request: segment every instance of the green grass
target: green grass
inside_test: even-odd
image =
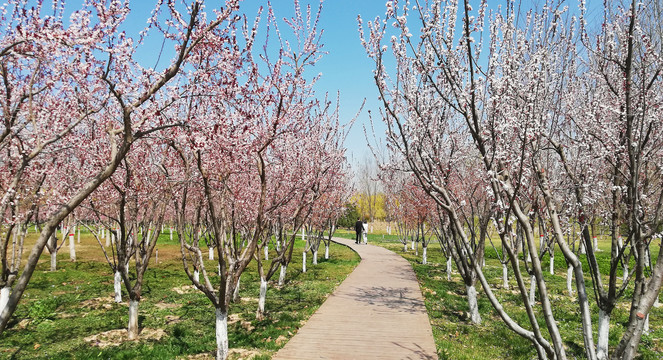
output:
[[[125,329],[128,321],[128,308],[126,303],[118,304],[111,301],[113,290],[113,277],[108,265],[99,259],[87,260],[80,255],[77,263],[71,263],[66,252],[58,254],[58,271],[49,272],[48,254],[44,255],[8,328],[0,337],[0,359],[162,359],[185,358],[190,355],[205,353],[212,354],[216,348],[214,310],[209,300],[200,292],[194,289],[178,295],[174,288],[191,285],[174,253],[179,253],[179,245],[169,242],[167,230],[160,238],[160,264],[151,264],[145,276],[142,298],[139,307],[139,325],[141,329],[162,329],[165,334],[160,340],[125,341],[119,345],[102,348],[90,345],[85,337],[116,329]],[[240,295],[243,301],[231,305],[230,317],[240,320],[229,324],[230,349],[243,349],[252,351],[256,359],[267,359],[286,342],[358,264],[359,257],[347,247],[332,244],[330,260],[319,259],[319,265],[313,266],[309,258],[306,274],[301,272],[301,250],[295,249],[292,262],[288,269],[285,286],[279,289],[272,280],[268,288],[265,319],[259,322],[255,317],[259,287],[255,263],[242,275]],[[83,241],[92,245],[95,241],[90,237]],[[123,298],[127,300],[126,292],[123,288]],[[91,249],[81,254],[93,253]]]
[[[428,251],[428,265],[421,264],[421,244],[418,257],[408,244],[408,251],[404,254],[403,247],[395,235],[369,234],[369,243],[380,245],[402,255],[411,262],[420,284],[432,327],[439,359],[536,359],[536,352],[530,343],[509,330],[494,310],[477,281],[479,310],[483,320],[481,325],[471,325],[467,312],[466,289],[454,267],[451,283],[447,281],[446,262],[437,243],[431,242]],[[554,314],[567,349],[569,359],[585,359],[578,306],[575,297],[570,298],[566,290],[566,263],[560,250],[556,248],[555,265],[555,275],[548,274],[549,256],[544,256],[542,263]],[[530,328],[529,321],[523,309],[521,299],[509,268],[510,291],[502,288],[502,269],[494,249],[488,244],[486,248],[486,265],[484,272],[494,292],[510,316],[525,328]],[[650,334],[643,336],[639,349],[641,360],[663,359],[663,308],[653,308],[650,317]],[[611,321],[610,350],[614,349],[620,339],[629,316],[631,289],[629,289],[613,312]],[[589,301],[592,310],[595,342],[598,323],[598,312],[585,258],[581,255],[584,265]],[[609,267],[609,242],[599,240],[599,248],[604,250],[596,253],[599,265],[605,273]],[[538,303],[536,308],[539,325],[546,337],[545,323]],[[339,230],[337,236],[354,239],[354,231]],[[659,253],[653,248],[653,258]],[[529,290],[529,279],[525,280]]]

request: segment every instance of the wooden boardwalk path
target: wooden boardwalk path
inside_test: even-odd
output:
[[[334,238],[335,242],[349,246],[359,254],[362,260],[356,268],[287,344],[274,356],[272,360],[308,359],[336,359],[340,360],[361,359],[438,359],[429,321],[419,286],[414,273],[409,263],[399,255],[380,247],[371,245],[356,245],[353,240]]]

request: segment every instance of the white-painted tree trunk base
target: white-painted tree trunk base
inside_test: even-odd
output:
[[[287,269],[285,265],[281,265],[279,278],[278,283],[279,286],[283,286],[284,284],[286,273],[286,269]]]
[[[551,256],[550,258],[549,271],[551,275],[554,275],[554,256]]]
[[[478,310],[477,293],[475,286],[466,286],[467,294],[468,296],[469,312],[472,323],[479,324],[481,323],[481,318]]]
[[[502,272],[503,288],[505,289],[509,289],[508,274],[508,268],[506,264],[502,264]]]
[[[259,295],[258,312],[260,318],[262,318],[265,312],[266,295],[267,289],[267,283],[266,279],[262,278],[260,280],[260,291]]]
[[[407,243],[405,243],[404,246],[404,250],[402,251],[407,252],[408,248],[407,247]]]
[[[225,360],[228,356],[228,340],[227,317],[227,313],[218,307],[216,310],[216,340],[217,344],[216,359],[219,360]]]
[[[76,260],[76,254],[74,238],[74,234],[70,232],[69,237],[69,247],[70,255],[69,253],[70,259],[71,261],[75,262]]]
[[[134,340],[138,338],[138,306],[139,302],[135,300],[129,300],[129,315],[128,332],[128,336],[129,340]]]
[[[581,239],[580,246],[580,254],[586,254],[585,246],[583,241]]]
[[[329,260],[329,245],[326,244],[325,247],[325,259],[328,260]]]
[[[172,227],[168,229],[170,230],[169,231],[170,241],[173,241],[173,231]]]
[[[625,264],[623,270],[623,282],[626,282],[628,280],[629,272],[629,268],[627,264]]]
[[[194,270],[193,277],[194,282],[199,282],[200,279],[199,272],[198,270]]]
[[[80,228],[78,228],[77,231],[77,242],[79,245],[81,241],[80,240],[81,235],[80,230]]]
[[[305,272],[307,271],[306,266],[306,257],[307,253],[305,252],[303,252],[302,267],[302,272],[306,273]]]
[[[530,282],[531,280],[530,287],[529,298],[529,302],[531,306],[534,306],[535,302],[536,284],[536,279],[534,275],[531,275]]]
[[[102,237],[105,237],[106,240],[105,245],[106,247],[110,247],[111,243],[111,241],[110,232],[104,232],[102,229]]]
[[[239,302],[240,298],[240,293],[239,295],[240,287],[241,276],[240,276],[237,281],[233,294],[233,302]]]
[[[643,334],[647,335],[650,333],[649,320],[649,315],[648,313],[644,321],[643,328]]]
[[[11,288],[7,286],[6,286],[1,289],[0,290],[0,313],[2,313],[8,302]]]
[[[422,258],[422,264],[426,265],[427,263],[427,247],[423,247]]]
[[[268,261],[269,259],[269,252],[268,245],[265,245],[264,250],[264,257],[265,261]]]
[[[597,237],[593,237],[593,241],[594,251],[599,251],[598,246],[598,242]]]
[[[56,271],[57,269],[57,249],[54,249],[52,253],[51,251],[50,258],[50,271]]]
[[[571,266],[569,266],[567,270],[566,280],[567,290],[567,291],[571,297],[574,293],[573,286],[573,267]]]
[[[413,240],[411,244],[411,249],[414,250],[415,248],[415,243]]]
[[[446,265],[447,281],[451,281],[452,267],[451,261],[451,257],[448,257],[447,260]]]
[[[279,252],[280,250],[280,240],[277,240],[276,243],[276,251]]]
[[[313,258],[312,263],[313,265],[317,265],[318,263],[318,253],[317,251],[313,251]]]
[[[601,309],[599,309],[598,327],[598,331],[597,354],[597,360],[607,360],[608,358],[609,327],[610,323],[610,315],[605,312]]]
[[[122,286],[122,282],[121,273],[117,270],[114,275],[114,286],[115,302],[117,303],[121,303],[122,301],[122,290],[121,292]]]
[[[159,262],[159,254],[158,249],[155,249],[155,263],[158,264]]]

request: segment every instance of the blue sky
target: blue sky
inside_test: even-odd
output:
[[[370,155],[363,127],[369,126],[368,109],[376,116],[378,112],[378,94],[373,82],[372,71],[375,64],[366,55],[359,39],[356,15],[361,14],[364,19],[371,19],[379,15],[384,16],[384,0],[325,0],[319,25],[324,31],[322,41],[327,54],[312,68],[308,68],[309,76],[322,75],[316,86],[316,93],[319,98],[324,98],[325,93],[329,93],[330,99],[336,99],[337,92],[340,92],[340,116],[342,122],[349,122],[359,110],[365,97],[366,103],[346,140],[347,156],[352,165]],[[126,23],[128,33],[135,35],[143,28],[155,3],[147,0],[130,0],[130,6],[132,11]],[[143,66],[153,67],[162,41],[155,36],[154,41],[146,40],[145,46],[139,48],[137,55]],[[250,22],[257,13],[260,6],[266,6],[267,0],[243,0],[240,5],[240,12],[246,14]],[[294,14],[293,2],[289,0],[276,0],[272,2],[277,18],[290,17]],[[315,11],[319,5],[319,0],[301,0],[302,9],[309,3]],[[165,67],[170,60],[166,54],[173,49],[165,49],[163,57],[157,68]],[[67,5],[69,12],[79,6],[81,1],[70,1]],[[222,1],[205,1],[208,10]],[[262,14],[261,29],[264,33],[266,25],[266,14]],[[282,24],[282,32],[287,27]]]
[[[355,116],[365,98],[367,102],[358,117],[346,141],[348,159],[353,166],[364,161],[366,157],[371,156],[364,131],[364,127],[368,128],[370,137],[369,109],[376,123],[376,135],[381,138],[385,130],[379,118],[379,107],[378,94],[373,81],[372,71],[374,67],[373,61],[367,57],[359,39],[357,24],[357,15],[361,14],[365,22],[379,16],[384,17],[386,0],[325,0],[319,26],[325,30],[323,36],[324,50],[329,53],[323,57],[313,69],[309,69],[311,76],[320,73],[321,77],[316,88],[317,96],[323,98],[326,91],[333,100],[340,91],[340,111],[341,121],[348,122]],[[132,11],[127,22],[127,32],[135,36],[144,26],[156,2],[147,0],[130,0]],[[156,39],[138,50],[138,55],[144,66],[154,66],[162,39]],[[277,18],[291,17],[294,9],[292,0],[273,0],[272,2]],[[259,7],[267,4],[266,0],[242,0],[239,12],[246,13],[250,20],[256,14]],[[591,18],[601,17],[602,0],[587,0]],[[309,4],[316,10],[320,0],[300,0],[302,8]],[[66,9],[70,11],[80,6],[81,0],[69,0]],[[208,10],[225,2],[221,0],[205,1]],[[524,7],[542,5],[542,0],[523,1]],[[566,3],[574,12],[577,8],[577,2],[572,0]],[[166,66],[169,59],[166,55],[158,67]],[[490,0],[490,6],[501,4],[503,0]],[[266,16],[262,16],[261,31],[265,30]]]

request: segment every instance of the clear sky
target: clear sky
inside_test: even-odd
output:
[[[385,129],[380,120],[378,95],[373,79],[374,62],[367,57],[359,39],[357,23],[357,15],[361,14],[365,22],[379,16],[384,17],[386,0],[324,0],[320,23],[320,27],[325,30],[322,39],[324,50],[328,52],[308,74],[313,75],[320,73],[322,75],[316,87],[318,97],[323,98],[326,91],[333,100],[340,91],[340,114],[342,123],[350,121],[360,109],[362,103],[366,98],[366,104],[357,119],[346,141],[348,159],[352,165],[356,165],[371,155],[367,145],[364,127],[368,129],[370,141],[375,142],[371,133],[368,112],[372,112],[376,127],[375,132],[378,137],[382,137]],[[142,30],[151,11],[155,5],[155,1],[147,0],[130,0],[131,13],[127,22],[127,30],[132,36]],[[155,58],[161,44],[160,39],[153,43],[147,43],[145,47],[139,49],[138,55],[144,66],[154,66]],[[277,18],[291,17],[294,9],[293,0],[273,0],[272,2]],[[247,14],[250,20],[256,14],[259,7],[267,4],[266,0],[243,0],[240,5],[240,12]],[[588,0],[590,15],[601,17],[602,0]],[[68,0],[67,5],[68,11],[78,8],[83,0]],[[309,4],[316,10],[320,0],[300,0],[302,8]],[[205,3],[208,10],[225,2],[221,0],[207,0]],[[544,2],[540,0],[524,1],[523,5],[537,6]],[[490,0],[489,6],[494,7],[505,2],[502,0]],[[566,3],[571,9],[577,9],[577,2],[572,0]],[[260,30],[265,31],[266,18],[264,14]],[[168,57],[158,67],[167,65]]]
[[[372,71],[375,64],[366,55],[359,39],[357,15],[361,14],[365,20],[372,19],[379,15],[384,16],[386,0],[325,0],[319,25],[324,31],[322,41],[327,54],[312,68],[307,70],[311,76],[322,74],[316,86],[316,95],[322,99],[327,92],[332,100],[336,99],[337,92],[340,92],[340,114],[342,122],[349,122],[361,108],[362,102],[366,98],[366,104],[357,119],[346,141],[348,161],[353,165],[370,155],[364,131],[364,126],[370,128],[368,114],[368,110],[378,116],[378,94],[373,82]],[[146,21],[155,5],[155,1],[145,0],[130,0],[131,13],[126,23],[128,33],[135,35],[145,26]],[[139,48],[137,55],[143,66],[154,67],[161,43],[161,38],[153,42],[148,39],[144,47]],[[273,0],[272,5],[278,19],[292,16],[294,12],[293,0]],[[268,5],[266,0],[243,0],[240,4],[240,12],[246,14],[250,20],[257,14],[259,7]],[[320,4],[319,0],[299,0],[303,10],[309,3],[315,12]],[[80,6],[81,0],[69,0],[67,4],[67,10],[72,11]],[[208,10],[225,2],[218,0],[207,0],[205,4]],[[261,31],[266,31],[266,15],[262,14]],[[158,64],[157,68],[168,65],[168,56]],[[164,49],[165,54],[171,49]]]
[[[366,99],[366,104],[357,119],[346,141],[348,159],[352,165],[363,160],[365,156],[371,156],[364,132],[364,125],[370,130],[368,110],[374,115],[378,115],[379,104],[377,91],[373,81],[374,62],[368,58],[360,42],[356,16],[361,14],[365,21],[379,16],[384,17],[386,0],[325,0],[319,25],[324,29],[322,40],[326,54],[311,72],[323,74],[317,85],[317,93],[321,98],[327,91],[334,100],[340,91],[340,111],[341,121],[348,122],[354,117],[361,107],[363,100]],[[292,0],[273,0],[272,4],[277,17],[292,16],[293,4]],[[267,2],[259,0],[244,0],[241,6],[247,14],[255,13],[257,8]],[[317,9],[320,0],[300,0],[302,7],[310,3],[313,9]],[[379,118],[373,118],[379,122]],[[378,132],[384,132],[383,128]]]

